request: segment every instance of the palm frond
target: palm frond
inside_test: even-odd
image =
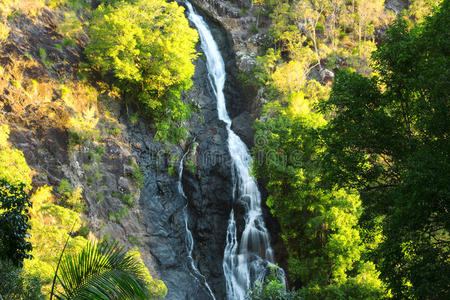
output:
[[[88,243],[84,249],[79,253],[75,255],[67,255],[62,259],[58,275],[58,279],[62,286],[63,292],[58,295],[61,299],[98,299],[102,300],[115,299],[145,299],[149,297],[149,292],[145,280],[145,275],[139,262],[136,258],[128,254],[126,250],[115,243],[109,244],[105,242],[99,244],[95,243]]]

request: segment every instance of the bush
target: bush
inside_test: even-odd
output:
[[[32,257],[28,254],[32,249],[31,243],[27,240],[28,231],[31,227],[29,224],[29,209],[31,205],[28,194],[24,190],[25,186],[24,184],[12,185],[3,179],[0,179],[0,259],[6,259],[11,260],[12,263],[18,266],[22,265],[24,259],[28,259]]]
[[[195,44],[198,39],[197,32],[189,27],[188,22],[183,13],[183,9],[174,2],[168,3],[162,0],[140,0],[132,2],[120,2],[109,5],[100,5],[93,15],[89,32],[92,41],[86,47],[86,54],[94,69],[104,74],[113,74],[119,80],[122,92],[126,94],[128,99],[132,99],[145,113],[155,121],[157,131],[156,139],[176,141],[187,136],[187,130],[178,124],[190,116],[189,106],[180,101],[181,92],[190,88],[192,84],[191,77],[194,73],[194,66],[191,61],[197,56],[195,52]]]
[[[286,291],[286,287],[281,278],[284,274],[279,273],[277,267],[273,266],[274,267],[270,267],[270,273],[265,278],[263,283],[259,282],[255,282],[255,288],[249,291],[246,296],[246,299],[251,300],[289,300],[300,299],[296,295],[294,291]]]
[[[16,267],[13,263],[7,260],[0,260],[0,298],[7,299],[16,299],[18,300],[23,299],[32,300],[45,299],[45,296],[41,292],[41,282],[39,277],[35,276],[31,276],[24,273],[20,267]]]
[[[30,188],[32,183],[31,170],[27,164],[23,152],[19,150],[15,149],[7,149],[0,150],[0,179],[4,179],[11,183],[17,183],[21,182],[25,184],[26,188]]]
[[[142,170],[133,157],[131,161],[132,171],[131,176],[133,180],[140,189],[143,185],[145,177],[143,172]]]

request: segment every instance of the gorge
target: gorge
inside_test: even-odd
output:
[[[448,172],[449,92],[448,65],[450,0],[132,0],[1,0],[0,13],[0,299],[77,299],[83,295],[90,299],[244,300],[305,299],[449,299],[449,207]]]
[[[273,251],[270,245],[269,235],[265,227],[261,207],[261,196],[254,178],[250,173],[252,159],[246,146],[243,142],[231,129],[231,120],[228,115],[225,98],[223,91],[226,77],[225,66],[217,46],[206,24],[200,16],[196,14],[191,4],[186,2],[189,19],[195,24],[200,36],[201,46],[206,56],[209,81],[213,89],[217,104],[218,118],[226,124],[228,139],[228,147],[232,160],[231,164],[233,187],[231,192],[234,202],[242,202],[245,207],[245,215],[235,215],[234,209],[231,210],[227,228],[226,245],[224,252],[223,267],[226,283],[226,291],[227,299],[244,299],[247,291],[253,287],[255,281],[263,282],[268,265],[274,263]],[[235,218],[245,218],[245,226],[239,243]]]
[[[199,31],[200,38],[198,49],[202,55],[195,61],[196,71],[193,78],[194,86],[186,95],[187,99],[194,99],[204,120],[200,122],[194,117],[188,124],[192,137],[185,145],[197,145],[195,154],[188,149],[182,154],[176,149],[174,158],[181,163],[177,167],[180,186],[175,190],[170,187],[172,178],[154,167],[165,168],[165,158],[158,156],[160,148],[146,150],[136,149],[136,156],[141,157],[140,165],[150,170],[145,181],[141,200],[148,230],[153,237],[147,246],[151,257],[149,264],[155,274],[166,283],[169,292],[166,299],[226,299],[242,299],[255,280],[263,280],[268,265],[274,263],[269,235],[262,219],[261,196],[255,181],[250,175],[251,157],[246,146],[231,129],[231,119],[226,111],[228,105],[234,117],[246,112],[250,100],[243,98],[240,85],[236,80],[236,67],[235,54],[230,44],[229,36],[219,24],[207,15],[199,16],[189,2],[185,4],[188,17]],[[182,165],[187,159],[196,161],[195,172]],[[248,126],[239,130],[249,133],[251,120],[247,119]],[[139,133],[136,143],[143,138],[143,133]],[[218,47],[213,39],[219,39]],[[160,194],[154,192],[163,189]],[[159,202],[165,206],[155,205]],[[185,260],[186,255],[188,260],[187,266]],[[203,20],[208,20],[208,26]]]

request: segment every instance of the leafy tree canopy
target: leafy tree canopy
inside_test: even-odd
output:
[[[29,224],[29,209],[31,205],[28,194],[24,190],[24,184],[12,185],[3,179],[0,179],[0,258],[4,260],[11,260],[16,266],[21,266],[24,259],[32,257],[28,254],[32,249],[31,243],[27,239],[27,232],[31,227]]]
[[[381,76],[369,78],[350,72],[341,72],[337,75],[330,98],[322,103],[323,111],[332,117],[322,135],[327,147],[327,153],[324,157],[324,167],[327,171],[324,181],[330,188],[336,184],[359,190],[366,209],[360,224],[369,232],[382,220],[385,237],[377,250],[379,259],[378,264],[381,274],[397,297],[424,299],[431,298],[448,298],[450,289],[447,278],[450,273],[450,231],[448,171],[450,167],[448,155],[450,124],[449,106],[450,90],[449,54],[450,44],[450,1],[443,1],[432,17],[427,17],[423,23],[410,29],[404,20],[399,20],[389,29],[385,38],[374,55],[375,68]],[[366,238],[371,239],[370,234]]]
[[[8,125],[5,124],[0,126],[0,179],[3,179],[10,183],[18,184],[19,183],[24,183],[26,189],[31,188],[31,184],[32,180],[31,171],[26,161],[22,151],[9,147],[8,140],[10,132]]]
[[[163,0],[140,0],[127,2],[117,2],[110,5],[100,5],[93,14],[89,30],[91,41],[87,46],[85,52],[93,67],[105,74],[112,73],[120,80],[122,90],[127,98],[131,98],[153,118],[156,124],[158,138],[176,140],[185,136],[186,131],[178,124],[190,116],[189,107],[180,100],[180,93],[191,87],[192,83],[191,78],[194,73],[194,67],[192,60],[196,58],[195,45],[198,39],[197,31],[189,27],[188,22],[183,13],[183,9],[174,2],[169,3]]]

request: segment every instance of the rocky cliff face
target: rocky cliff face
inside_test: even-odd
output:
[[[217,299],[225,299],[225,283],[222,266],[227,224],[232,197],[230,157],[227,148],[227,135],[224,123],[218,120],[215,100],[208,81],[204,57],[197,58],[194,87],[183,97],[197,108],[193,116],[184,126],[190,129],[191,137],[181,145],[164,145],[153,140],[153,128],[146,120],[131,120],[134,108],[125,106],[118,95],[105,86],[88,83],[79,73],[79,65],[83,60],[83,48],[87,40],[85,34],[80,34],[73,45],[59,46],[64,44],[65,37],[56,30],[63,19],[63,11],[42,7],[37,14],[20,14],[7,21],[11,31],[7,40],[0,49],[1,76],[0,83],[0,121],[9,124],[11,129],[10,141],[25,154],[28,163],[35,173],[33,186],[53,185],[55,194],[62,179],[67,179],[73,187],[81,186],[88,209],[85,220],[96,237],[118,240],[129,248],[137,246],[152,274],[166,283],[169,291],[167,299],[210,299],[200,278],[192,275],[187,264],[186,239],[183,209],[188,204],[189,227],[193,234],[195,245],[193,255],[196,266],[208,281]],[[224,58],[228,74],[225,92],[228,110],[233,120],[233,128],[248,145],[252,144],[253,98],[256,93],[242,90],[237,74],[251,67],[256,53],[259,34],[249,31],[256,20],[251,14],[243,14],[240,8],[249,8],[251,3],[243,1],[208,1],[196,0],[196,4],[203,10]],[[95,121],[91,133],[80,141],[74,141],[73,120],[86,117],[86,111],[92,112],[91,121]],[[187,157],[182,179],[188,202],[178,192],[178,164],[185,151],[191,151]],[[72,98],[77,105],[69,105]],[[144,179],[140,182],[141,171]]]
[[[183,210],[184,206],[188,204],[189,227],[193,234],[195,245],[193,255],[194,261],[201,274],[205,276],[217,299],[225,299],[225,283],[222,267],[222,263],[228,218],[231,208],[232,194],[230,158],[227,147],[227,136],[225,124],[218,120],[216,101],[208,81],[205,57],[201,56],[195,63],[194,87],[184,96],[185,100],[191,102],[198,111],[185,126],[189,127],[192,138],[182,147],[172,147],[169,154],[165,154],[165,148],[154,143],[147,132],[128,124],[128,132],[131,133],[134,155],[139,157],[140,165],[147,170],[140,201],[148,234],[145,244],[150,256],[149,263],[154,269],[154,273],[164,280],[169,290],[168,299],[210,299],[206,289],[199,278],[192,275],[187,265],[186,239]],[[205,15],[222,52],[228,73],[226,93],[230,110],[235,117],[246,108],[236,76],[236,65],[235,56],[226,31],[213,19]],[[191,151],[186,159],[182,180],[187,199],[187,204],[177,190],[177,174],[169,175],[171,169],[177,172],[177,166],[185,151]]]

